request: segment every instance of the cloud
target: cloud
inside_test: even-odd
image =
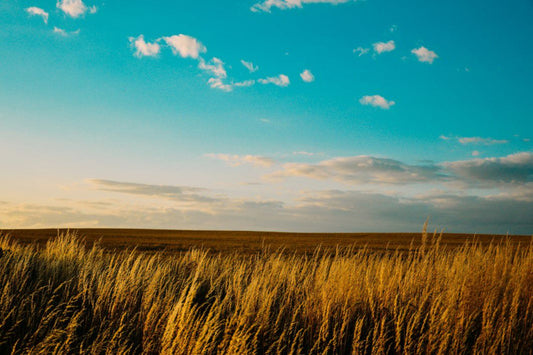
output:
[[[305,82],[313,82],[315,79],[314,75],[307,69],[305,69],[300,75],[301,79]]]
[[[208,191],[201,188],[185,186],[159,185],[144,184],[100,179],[88,179],[87,182],[92,185],[98,190],[151,197],[155,197],[168,199],[176,201],[187,202],[212,202],[217,200],[199,193]]]
[[[77,35],[81,32],[80,31],[79,29],[74,31],[69,32],[63,29],[56,27],[54,27],[53,32],[60,36],[67,37],[71,35]]]
[[[40,8],[36,7],[28,7],[27,9],[26,7],[26,12],[31,16],[40,16],[43,20],[46,25],[48,22],[49,15],[47,12]]]
[[[367,95],[362,97],[359,101],[362,105],[369,105],[375,107],[379,107],[383,109],[388,109],[392,106],[395,105],[395,102],[386,100],[385,98],[379,95]]]
[[[270,12],[273,7],[283,10],[288,9],[297,8],[301,8],[304,4],[317,3],[321,3],[338,4],[345,3],[356,0],[267,0],[255,4],[251,7],[251,11],[256,12],[262,11],[265,12]]]
[[[179,55],[184,58],[191,57],[189,58],[197,59],[200,53],[205,53],[207,50],[205,46],[195,38],[182,34],[177,35],[173,35],[168,37],[162,37],[168,46],[170,46],[174,55]]]
[[[99,207],[99,201],[91,201],[90,205],[75,201],[65,201],[60,205],[0,203],[0,224],[5,228],[46,228],[68,227],[73,228],[92,227],[183,229],[256,230],[273,230],[311,232],[418,232],[427,216],[431,216],[431,226],[445,227],[448,232],[504,234],[508,232],[529,235],[533,230],[533,222],[530,212],[533,208],[531,200],[518,200],[506,195],[486,197],[459,195],[441,192],[427,194],[409,198],[402,198],[385,194],[347,190],[303,191],[295,203],[261,199],[239,199],[235,198],[190,205],[184,208],[160,203],[150,207],[142,200],[140,204],[113,198],[113,205],[106,208]],[[160,195],[149,188],[149,197]],[[160,198],[172,202],[164,194]],[[120,190],[111,193],[126,194]],[[143,198],[144,194],[132,194]]]
[[[319,155],[324,155],[324,153],[316,153],[304,151],[296,151],[291,153],[294,155],[306,156],[309,157]]]
[[[255,65],[251,62],[247,62],[247,61],[241,59],[241,61],[242,65],[246,67],[249,71],[251,73],[256,72],[259,68],[259,67]]]
[[[89,12],[90,14],[94,14],[98,11],[98,7],[94,5],[90,7],[89,8]]]
[[[244,80],[246,81],[236,82],[232,84],[235,87],[247,87],[251,86],[255,84],[255,80]]]
[[[464,145],[472,144],[475,145],[491,145],[506,144],[510,142],[507,140],[499,140],[490,138],[474,137],[454,137],[450,136],[440,135],[439,138],[443,140],[449,141],[450,140],[456,140],[460,143]]]
[[[137,37],[129,37],[130,44],[136,49],[134,55],[139,58],[145,56],[149,56],[153,57],[157,56],[160,52],[160,45],[156,42],[150,43],[145,41],[142,34]]]
[[[223,79],[216,77],[214,78],[210,78],[208,81],[209,86],[212,88],[218,89],[223,91],[227,91],[228,92],[233,90],[233,86],[229,84],[224,83]]]
[[[289,85],[290,83],[289,77],[283,74],[278,75],[280,76],[274,77],[268,77],[264,79],[258,79],[258,82],[262,84],[273,84],[281,87],[285,87]]]
[[[368,48],[359,47],[355,49],[353,49],[353,53],[358,54],[359,57],[364,55],[368,53],[370,49]]]
[[[56,6],[66,14],[71,17],[75,18],[79,17],[84,14],[89,10],[82,0],[57,0]],[[90,12],[93,13],[95,12]]]
[[[477,150],[473,150],[475,151],[472,151],[472,156],[479,156],[480,154],[481,153]]]
[[[209,72],[213,75],[218,78],[223,79],[227,77],[227,73],[224,67],[224,63],[219,58],[213,57],[209,62],[205,62],[204,58],[199,58],[199,63],[198,67],[203,70]]]
[[[332,180],[344,183],[357,185],[361,184],[396,185],[427,183],[459,183],[463,186],[469,187],[494,189],[505,188],[515,188],[533,182],[533,152],[521,152],[502,157],[478,158],[460,161],[451,161],[439,163],[427,162],[422,162],[418,164],[407,164],[400,161],[388,158],[381,158],[363,155],[347,157],[338,157],[315,163],[296,163],[292,162],[283,164],[282,169],[264,177],[275,180],[291,177],[305,177],[318,180]]]
[[[391,40],[387,42],[377,42],[373,44],[373,48],[375,53],[379,54],[392,51],[395,49],[395,42],[392,40]]]
[[[315,164],[301,163],[287,163],[283,165],[283,169],[266,176],[267,179],[277,179],[291,177],[304,177],[321,180],[332,179],[341,182],[351,184],[408,184],[441,180],[445,178],[441,172],[439,167],[433,164],[417,165],[409,165],[396,160],[362,155],[361,156],[341,157],[325,160]]]
[[[480,144],[487,145],[506,144],[510,142],[507,140],[498,140],[489,138],[473,137],[457,137],[458,141],[462,144]]]
[[[200,57],[198,67],[214,76],[207,81],[211,88],[213,88],[228,92],[233,90],[233,85],[225,83],[224,81],[227,77],[227,73],[224,67],[224,63],[219,58],[213,57],[209,62],[205,62],[205,60]],[[241,82],[239,86],[244,86]]]
[[[212,153],[204,155],[207,157],[224,161],[229,165],[234,167],[243,165],[248,164],[255,166],[264,167],[270,167],[275,164],[274,160],[270,158],[262,156],[250,155],[241,155],[219,154],[215,154]]]
[[[429,50],[422,46],[414,49],[410,52],[414,54],[415,54],[420,62],[426,62],[432,64],[434,60],[434,59],[438,58],[438,55],[433,51]]]
[[[502,183],[521,184],[533,181],[533,153],[529,152],[522,152],[498,158],[482,158],[462,161],[446,162],[441,164],[459,180],[471,184],[477,184],[493,186],[494,183]]]

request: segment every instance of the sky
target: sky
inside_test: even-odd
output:
[[[529,0],[503,1],[282,0],[198,1],[5,0],[0,7],[0,228],[93,227],[304,231],[311,232],[418,232],[428,216],[432,227],[452,232],[533,234],[533,226],[533,26],[533,2]]]

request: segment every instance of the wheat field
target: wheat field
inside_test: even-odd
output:
[[[507,242],[482,245],[471,241],[458,248],[446,248],[440,244],[438,234],[428,235],[424,230],[421,245],[413,246],[411,252],[389,250],[379,253],[363,248],[317,249],[312,256],[265,249],[253,255],[212,253],[199,249],[173,255],[146,253],[133,250],[110,253],[97,244],[86,247],[84,240],[72,233],[61,234],[43,247],[21,244],[5,235],[0,241],[0,353],[111,354],[145,353],[150,354],[400,354],[430,353],[435,354],[500,354],[531,353],[533,346],[533,243],[517,246]]]

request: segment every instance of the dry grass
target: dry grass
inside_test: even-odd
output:
[[[45,248],[19,244],[5,236],[0,241],[3,254],[0,258],[0,353],[154,353],[177,354],[214,353],[240,354],[257,353],[483,353],[528,353],[533,347],[533,243],[517,247],[509,243],[482,245],[471,243],[452,249],[441,247],[437,236],[423,236],[424,242],[411,253],[394,252],[377,253],[362,249],[317,250],[312,256],[264,251],[254,255],[212,254],[202,250],[191,250],[183,254],[167,255],[127,251],[106,254],[98,244],[84,249],[83,241],[71,234],[64,234],[47,243]]]

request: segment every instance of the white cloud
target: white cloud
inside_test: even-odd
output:
[[[199,59],[199,63],[198,67],[201,69],[209,72],[216,77],[221,79],[225,79],[227,77],[227,73],[224,67],[224,63],[218,58],[214,57],[208,62],[204,62],[206,61],[202,58]]]
[[[274,77],[268,77],[264,79],[258,79],[258,82],[262,84],[270,84],[270,83],[281,87],[285,87],[289,85],[290,83],[289,77],[283,74],[278,75],[280,76]]]
[[[410,52],[414,54],[415,54],[420,62],[426,62],[432,64],[434,60],[434,59],[438,58],[438,55],[433,51],[429,50],[422,46],[414,49]]]
[[[269,167],[275,164],[274,160],[270,158],[262,156],[250,155],[241,155],[219,154],[214,154],[209,154],[204,155],[209,158],[221,160],[225,162],[229,165],[234,167],[243,165],[248,164],[255,166],[265,167]]]
[[[150,56],[154,57],[158,55],[160,51],[160,45],[156,42],[150,43],[145,41],[142,34],[137,37],[128,37],[131,44],[135,49],[135,56],[140,58],[144,56]]]
[[[501,140],[496,139],[479,137],[478,136],[472,137],[454,137],[442,135],[439,138],[443,140],[456,140],[460,143],[464,145],[472,144],[475,145],[489,145],[506,144],[510,142],[508,140],[500,139]]]
[[[234,85],[225,83],[224,81],[227,77],[227,73],[224,67],[223,61],[216,57],[212,58],[209,62],[205,62],[205,60],[200,57],[198,67],[203,70],[208,72],[213,76],[207,81],[211,88],[213,88],[228,92],[232,90]],[[236,86],[246,86],[242,83],[238,83],[242,85],[235,85]]]
[[[28,7],[27,9],[26,7],[26,12],[32,16],[41,16],[45,24],[47,24],[49,15],[47,12],[40,8],[36,7]]]
[[[386,100],[385,98],[379,95],[367,95],[362,97],[359,101],[362,105],[369,105],[375,107],[379,107],[383,109],[388,109],[392,106],[395,105],[395,102]]]
[[[303,4],[318,3],[323,3],[336,4],[345,3],[357,0],[266,0],[252,6],[251,9],[253,12],[257,12],[261,11],[268,12],[274,7],[282,10],[296,8],[301,8]]]
[[[67,32],[66,30],[56,27],[54,27],[53,32],[61,36],[66,37],[70,35],[78,35],[80,31],[79,29],[75,31]]]
[[[457,137],[458,141],[462,144],[466,145],[467,144],[480,144],[487,145],[506,144],[510,142],[507,140],[498,140],[490,138],[474,137]]]
[[[398,30],[398,26],[396,25],[392,25],[389,30],[392,34],[393,33],[397,31]]]
[[[472,152],[472,156],[479,156],[480,154],[481,153],[477,150],[475,150]]]
[[[368,53],[369,52],[369,48],[357,47],[359,48],[353,49],[353,53],[356,54],[358,54],[359,57],[364,55]]]
[[[189,57],[197,59],[200,53],[205,53],[207,50],[205,46],[195,38],[182,34],[177,35],[173,35],[168,37],[161,38],[166,42],[166,44],[170,46],[172,50],[175,55],[179,54],[183,58]]]
[[[238,87],[247,87],[251,86],[255,84],[255,80],[246,80],[244,81],[233,83],[233,86]]]
[[[86,13],[88,10],[87,6],[84,4],[82,0],[58,0],[56,4],[57,8],[58,8],[71,17],[76,18]]]
[[[305,69],[300,75],[301,79],[305,82],[313,82],[315,79],[314,75],[307,69]]]
[[[255,65],[251,62],[247,62],[247,61],[241,59],[241,63],[248,69],[251,74],[259,69],[259,67]]]
[[[224,80],[218,77],[214,77],[216,78],[211,78],[208,80],[208,84],[209,84],[211,88],[219,89],[220,90],[230,92],[228,91],[232,91],[233,88],[232,85],[227,84],[222,81]]]
[[[409,165],[393,159],[382,158],[360,155],[362,156],[342,157],[338,157],[322,161],[316,164],[300,163],[287,163],[283,165],[283,169],[267,176],[267,178],[276,180],[282,178],[298,176],[321,180],[331,179],[350,184],[407,184],[434,181],[440,179],[439,167],[433,164],[419,165]]]
[[[373,48],[376,53],[379,54],[392,51],[395,49],[395,42],[392,40],[391,40],[387,42],[377,42],[373,44]]]
[[[492,182],[505,183],[524,183],[533,181],[533,153],[529,152],[522,152],[498,158],[481,158],[463,161],[446,162],[442,165],[450,171],[459,179],[469,183],[488,183]]]

